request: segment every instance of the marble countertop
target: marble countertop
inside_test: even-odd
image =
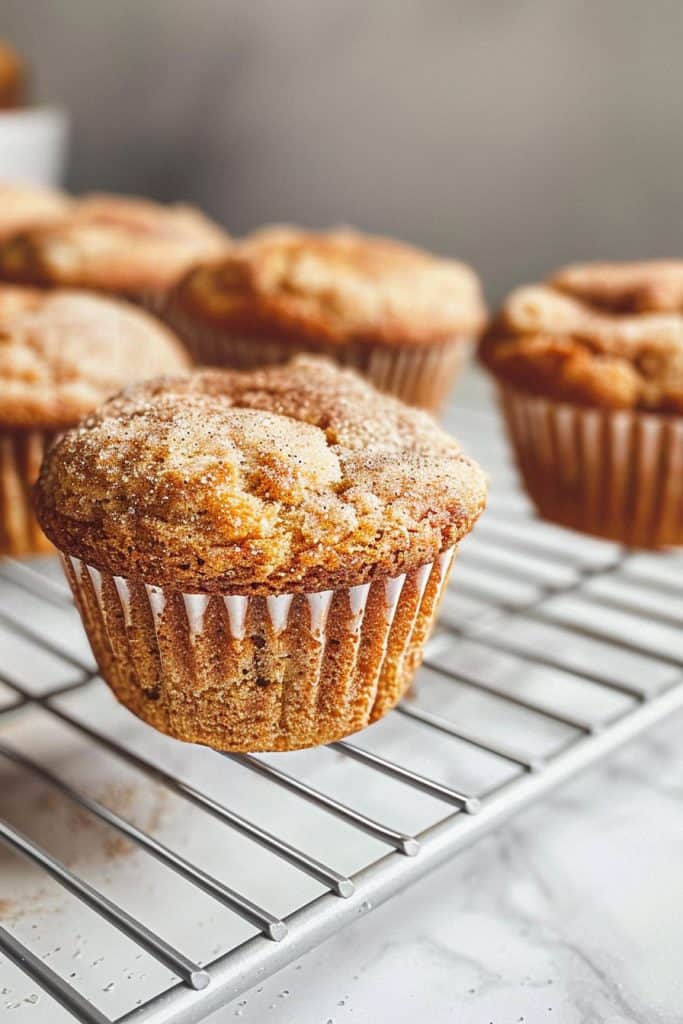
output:
[[[679,714],[562,788],[359,922],[211,1017],[211,1024],[239,1017],[244,1023],[373,1024],[378,1021],[485,1024],[678,1024],[683,1017],[683,751],[681,740],[683,717]]]

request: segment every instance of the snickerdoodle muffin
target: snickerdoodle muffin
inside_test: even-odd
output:
[[[318,353],[360,370],[380,390],[397,395],[409,403],[435,411],[444,403],[457,373],[484,323],[485,311],[478,281],[472,270],[460,262],[441,259],[401,243],[344,229],[318,233],[282,226],[259,230],[221,259],[197,266],[181,279],[169,297],[166,317],[200,363],[245,368],[287,361],[294,353]]]
[[[54,224],[68,216],[73,207],[72,200],[64,193],[42,186],[24,183],[0,182],[0,242],[21,231]]]
[[[636,546],[651,547],[683,544],[683,260],[630,263],[590,263],[564,268],[543,284],[522,287],[510,293],[482,345],[482,359],[498,380],[503,409],[525,483],[541,515],[564,525]]]
[[[0,285],[0,554],[24,554],[50,549],[33,516],[31,493],[44,451],[54,437],[127,383],[166,372],[179,372],[188,366],[187,356],[171,332],[149,315],[124,303],[76,291],[40,290]]]
[[[459,539],[471,529],[486,503],[483,473],[429,417],[377,392],[354,373],[307,356],[288,364],[249,372],[210,370],[175,379],[164,378],[123,392],[65,435],[47,455],[37,488],[38,517],[60,552],[101,672],[120,701],[147,722],[177,738],[231,751],[288,750],[333,741],[378,719],[399,700],[419,663]]]
[[[13,283],[45,286],[64,286],[97,291],[125,298],[158,310],[171,285],[196,261],[215,257],[226,249],[230,241],[226,233],[193,207],[182,205],[164,205],[142,198],[94,193],[75,202],[70,216],[57,225],[39,227],[15,234],[0,246],[0,278]]]

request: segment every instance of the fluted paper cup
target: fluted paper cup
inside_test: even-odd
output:
[[[44,553],[54,549],[41,530],[34,514],[32,500],[32,489],[38,475],[44,452],[55,437],[53,433],[35,430],[0,431],[0,556],[7,555],[15,556]]]
[[[302,338],[297,340],[235,335],[220,327],[197,323],[171,300],[162,311],[164,320],[186,345],[196,363],[244,370],[266,365],[285,363],[299,354],[317,354],[328,358],[340,365],[356,369],[379,390],[393,395],[412,405],[436,412],[441,409],[463,367],[469,359],[473,345],[472,338],[455,337],[443,342],[418,346],[395,345],[391,346],[354,343],[336,345]]]
[[[267,597],[189,593],[152,586],[100,571],[72,557],[63,556],[63,564],[101,673],[119,700],[143,720],[174,737],[228,751],[277,751],[308,747],[337,740],[360,729],[384,715],[401,698],[419,664],[453,560],[454,547],[433,562],[399,576],[348,588],[311,593],[293,593]]]
[[[138,306],[160,319],[164,319],[164,312],[168,297],[168,288],[153,289],[149,288],[136,291],[102,292],[100,294],[106,295],[126,301]]]
[[[633,547],[654,548],[683,544],[683,417],[630,410],[611,410],[579,406],[525,394],[502,384],[499,389],[500,402],[525,486],[542,517],[573,529],[608,538]]]

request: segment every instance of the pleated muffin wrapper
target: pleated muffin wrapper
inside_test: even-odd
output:
[[[43,533],[33,512],[32,489],[38,475],[44,453],[56,436],[53,432],[19,429],[13,431],[0,429],[0,556],[18,556],[45,553],[54,549]]]
[[[366,343],[331,344],[323,342],[236,335],[220,327],[197,323],[181,308],[171,300],[163,310],[163,319],[185,344],[197,364],[245,370],[267,365],[284,363],[300,354],[321,355],[342,366],[356,369],[380,391],[394,395],[409,404],[436,413],[442,408],[457,378],[468,361],[473,348],[473,340],[468,336],[455,336],[445,341],[428,345],[389,345]]]
[[[71,556],[61,557],[100,671],[118,699],[141,719],[176,738],[228,751],[276,751],[309,747],[339,739],[382,717],[404,694],[420,662],[453,561],[456,548],[449,549],[431,563],[398,576],[348,588],[309,593],[290,593],[267,597],[186,593],[133,581],[98,570]]]
[[[499,388],[499,397],[520,470],[529,493],[542,517],[573,529],[608,538],[632,547],[655,548],[683,544],[683,417],[628,410],[612,410],[574,405],[525,394],[502,384]]]
[[[159,319],[164,319],[164,312],[168,299],[169,288],[167,287],[154,289],[150,288],[135,291],[101,292],[101,294],[129,302],[141,308]]]

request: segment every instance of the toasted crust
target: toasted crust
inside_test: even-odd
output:
[[[103,195],[86,196],[75,204],[70,216],[59,223],[16,233],[0,246],[0,274],[4,279],[18,283],[48,286],[57,285],[134,293],[167,288],[193,264],[200,260],[215,257],[229,245],[229,236],[199,211],[184,205],[164,205],[136,197]]]
[[[524,286],[510,293],[482,343],[481,357],[493,373],[522,390],[581,404],[683,413],[683,261],[658,261],[649,263],[619,264],[587,264],[570,267],[555,274],[547,284]]]
[[[172,304],[194,319],[244,335],[313,340],[342,345],[355,341],[391,345],[420,345],[443,341],[461,334],[471,336],[480,332],[486,316],[478,279],[470,268],[459,262],[438,258],[404,244],[342,228],[317,234],[285,226],[266,228],[250,236],[224,258],[196,267],[179,282],[173,294]]]
[[[62,551],[124,578],[191,592],[249,594],[313,591],[357,584],[426,564],[469,531],[484,507],[486,489],[482,472],[428,416],[378,393],[355,374],[309,356],[282,366],[249,372],[206,371],[183,378],[165,378],[125,391],[63,437],[46,459],[37,489],[37,514],[46,533]]]
[[[22,429],[52,430],[72,425],[100,402],[117,391],[125,384],[164,372],[179,372],[189,365],[188,358],[174,335],[154,318],[126,303],[85,293],[58,290],[45,291],[0,285],[0,427],[11,430]]]
[[[67,217],[73,205],[68,196],[53,189],[26,184],[3,182],[0,185],[0,242],[20,231],[55,223]]]

